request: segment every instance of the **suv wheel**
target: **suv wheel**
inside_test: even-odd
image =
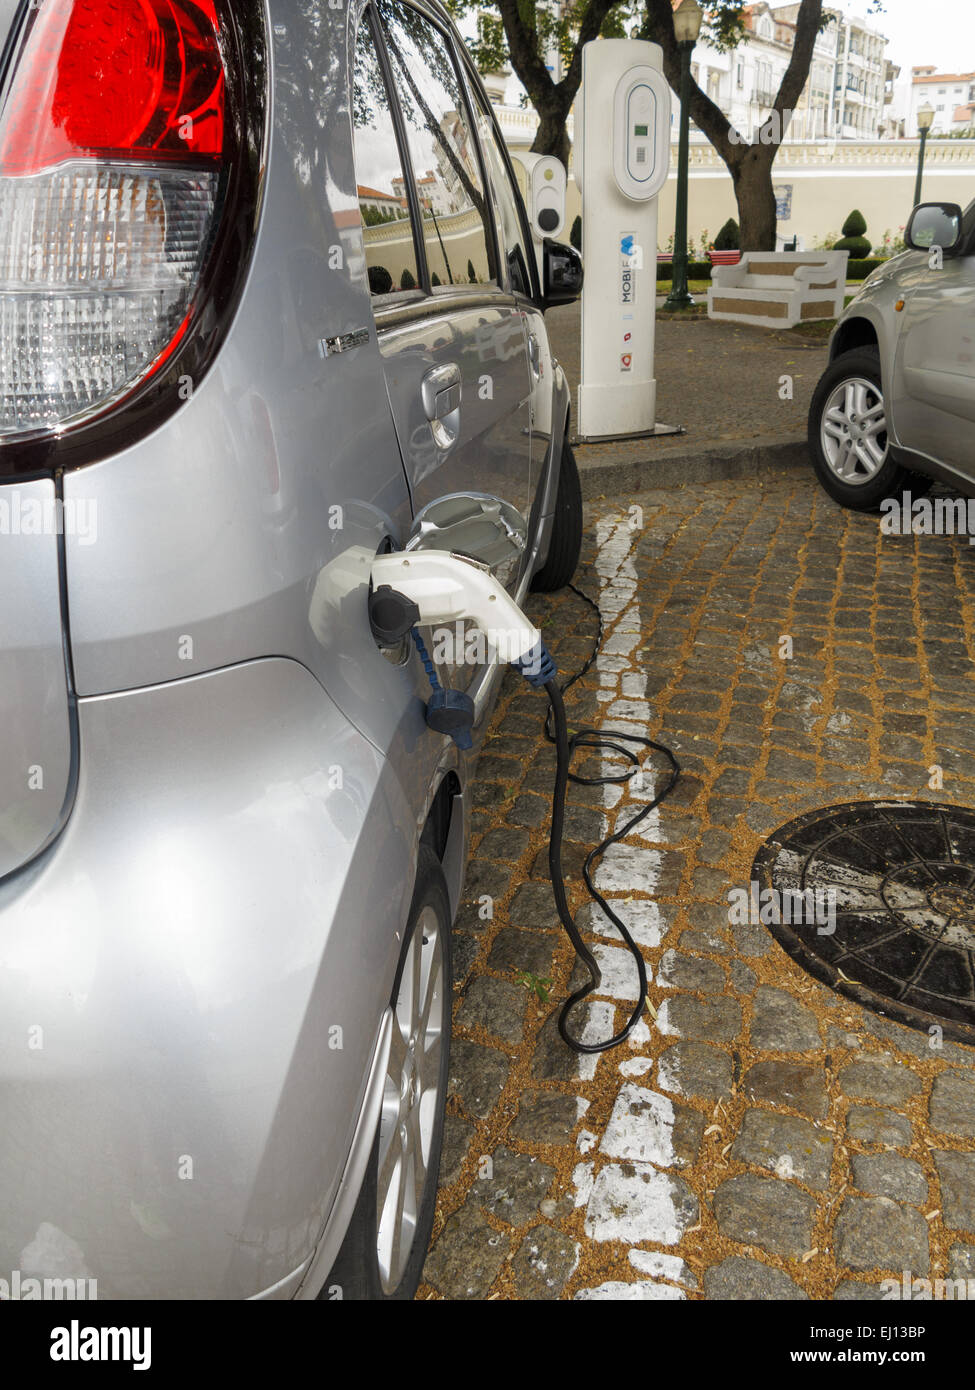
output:
[[[824,489],[839,503],[853,509],[872,510],[885,498],[911,489],[917,495],[929,489],[933,480],[907,470],[895,462],[889,451],[886,414],[878,349],[866,345],[840,354],[825,370],[813,395],[808,418],[808,442],[815,470]]]
[[[572,580],[579,562],[582,534],[582,501],[580,480],[574,454],[566,440],[563,445],[552,533],[546,562],[533,578],[532,587],[535,591],[550,592],[562,588]]]
[[[443,1131],[449,1057],[451,988],[450,913],[447,889],[439,859],[427,845],[420,844],[417,878],[404,946],[393,994],[393,1031],[379,1125],[363,1185],[343,1246],[319,1297],[327,1300],[336,1286],[344,1300],[411,1300],[418,1286],[433,1223]]]

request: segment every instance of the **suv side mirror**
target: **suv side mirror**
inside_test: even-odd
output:
[[[576,301],[581,293],[584,276],[582,258],[572,246],[545,238],[543,245],[543,298],[545,308]]]
[[[963,214],[960,206],[953,203],[932,203],[921,203],[913,209],[904,234],[905,245],[913,250],[926,251],[937,245],[945,256],[958,254],[962,241],[962,224]]]

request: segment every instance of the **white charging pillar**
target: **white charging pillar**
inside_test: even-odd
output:
[[[582,298],[581,382],[578,392],[577,432],[580,439],[609,438],[655,432],[656,389],[653,367],[656,283],[657,197],[667,178],[670,148],[670,91],[662,70],[661,46],[640,40],[596,40],[584,45],[581,96],[581,143],[577,132],[575,166],[581,184],[585,277]]]
[[[512,162],[528,215],[532,233],[533,243],[541,282],[542,272],[543,243],[546,238],[561,239],[564,230],[567,182],[566,169],[556,157],[520,150],[511,152]]]

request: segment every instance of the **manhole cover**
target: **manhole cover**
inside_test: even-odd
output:
[[[975,812],[959,807],[927,803],[858,802],[822,809],[792,821],[774,833],[755,858],[752,911],[800,965],[830,987],[899,1022],[925,1031],[938,1024],[946,1036],[975,1044]]]

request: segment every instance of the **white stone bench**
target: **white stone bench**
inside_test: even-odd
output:
[[[708,313],[710,318],[774,328],[791,327],[801,321],[836,318],[843,308],[848,251],[824,251],[820,252],[770,253],[744,252],[738,265],[714,267],[708,292]]]

